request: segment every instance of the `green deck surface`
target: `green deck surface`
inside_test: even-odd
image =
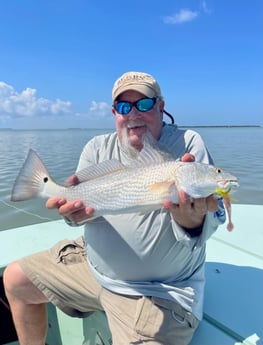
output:
[[[233,232],[228,232],[223,224],[214,235],[207,243],[206,276],[206,284],[204,308],[204,319],[199,328],[191,345],[211,345],[238,344],[243,343],[249,345],[263,345],[263,206],[255,205],[233,205],[233,221],[235,226]]]
[[[233,205],[233,220],[235,227],[232,232],[228,232],[223,224],[207,244],[206,277],[206,284],[204,308],[204,319],[201,323],[190,345],[263,345],[263,205]],[[69,238],[75,238],[83,233],[83,228],[70,228],[62,221],[53,221],[4,231],[0,232],[1,249],[0,260],[0,270],[1,274],[8,263],[18,258],[49,247],[60,239]],[[50,327],[47,341],[48,345],[110,345],[110,336],[104,313],[96,313],[84,320],[70,318],[49,304],[49,317]]]

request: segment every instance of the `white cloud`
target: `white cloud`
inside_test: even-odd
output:
[[[213,12],[212,11],[210,8],[208,8],[206,1],[202,1],[201,4],[201,8],[203,11],[205,13],[209,15]]]
[[[100,102],[92,101],[89,110],[89,114],[91,115],[95,114],[97,117],[104,118],[110,115],[111,115],[111,106],[105,102]]]
[[[165,24],[178,24],[186,22],[189,22],[195,19],[199,14],[197,11],[192,11],[188,9],[181,9],[180,11],[171,16],[167,16],[163,18]]]
[[[0,118],[28,117],[40,116],[51,115],[59,115],[61,114],[70,113],[71,102],[67,101],[63,101],[59,99],[54,100],[54,101],[39,97],[37,97],[37,93],[36,89],[27,88],[20,93],[15,90],[12,86],[7,84],[4,82],[0,82]]]

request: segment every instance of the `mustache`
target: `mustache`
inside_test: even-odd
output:
[[[146,124],[144,121],[140,120],[131,120],[125,124],[125,127],[129,129],[130,128],[138,127],[143,126],[147,125]]]

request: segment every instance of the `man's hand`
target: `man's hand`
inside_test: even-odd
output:
[[[61,197],[52,197],[47,200],[46,205],[47,209],[57,209],[59,214],[64,217],[76,223],[80,223],[91,218],[94,212],[93,208],[89,206],[85,207],[82,200],[76,200],[68,202],[65,198]],[[71,185],[76,185],[79,183],[78,179],[76,175],[72,175],[68,180],[67,184],[70,186]]]
[[[206,198],[202,198],[196,199],[190,198],[184,191],[180,190],[179,193],[179,204],[174,204],[168,201],[163,203],[164,208],[168,209],[172,215],[175,221],[181,226],[188,229],[192,229],[201,226],[203,223],[205,215],[208,211],[213,212],[217,211],[218,205],[217,200],[211,195]],[[195,159],[193,155],[188,153],[181,157],[181,161],[186,162],[193,162]]]

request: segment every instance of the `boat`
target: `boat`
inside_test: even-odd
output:
[[[190,345],[263,345],[263,209],[263,205],[232,204],[232,210],[235,227],[232,232],[227,232],[225,224],[220,226],[218,230],[207,242],[206,272],[206,280],[204,310],[204,317],[192,340]],[[0,258],[0,345],[18,345],[17,337],[14,328],[8,304],[3,292],[2,275],[7,264],[23,256],[48,248],[62,238],[75,238],[83,233],[83,227],[71,228],[65,224],[63,220],[53,221],[6,230],[0,232],[1,253]],[[84,319],[72,318],[66,315],[51,304],[48,304],[48,323],[49,327],[46,344],[51,345],[111,345],[112,341],[105,314],[101,312],[97,312]]]

